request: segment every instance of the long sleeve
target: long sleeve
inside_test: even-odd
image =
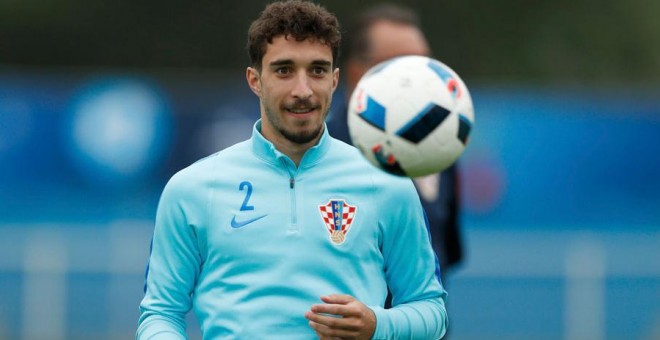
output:
[[[385,216],[382,223],[385,230],[382,247],[385,263],[387,283],[393,295],[393,308],[387,310],[379,307],[372,307],[377,319],[377,326],[373,339],[438,339],[445,333],[448,321],[445,305],[446,293],[440,280],[440,269],[429,239],[427,222],[414,187],[410,183],[397,195],[397,199],[390,198],[389,204],[383,203],[384,210],[381,216]]]
[[[200,272],[201,258],[194,223],[195,218],[194,189],[185,186],[185,181],[179,176],[174,176],[164,189],[158,208],[145,287],[145,295],[140,306],[141,314],[135,339],[185,339],[185,316],[191,308],[194,286]]]

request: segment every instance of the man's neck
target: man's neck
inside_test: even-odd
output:
[[[315,146],[319,141],[323,133],[322,132],[315,138],[311,141],[307,143],[302,144],[293,142],[289,140],[281,134],[270,133],[267,131],[262,131],[262,135],[274,145],[277,150],[281,152],[287,156],[293,161],[296,166],[299,166],[301,160],[307,150]]]

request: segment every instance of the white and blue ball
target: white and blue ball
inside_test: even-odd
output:
[[[353,92],[349,103],[348,124],[352,142],[372,164],[391,174],[412,177],[419,177],[439,172],[451,166],[464,151],[474,120],[474,111],[471,97],[466,86],[459,76],[449,67],[434,59],[421,56],[404,56],[385,61],[371,68],[361,79]]]

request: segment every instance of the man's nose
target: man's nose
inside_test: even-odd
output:
[[[294,87],[292,90],[292,96],[301,99],[306,99],[312,96],[313,92],[310,86],[309,78],[306,74],[301,72],[296,78]]]

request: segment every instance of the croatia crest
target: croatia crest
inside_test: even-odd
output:
[[[319,206],[322,219],[330,235],[330,238],[332,242],[338,245],[342,244],[352,224],[357,208],[346,203],[345,200],[335,199],[331,199],[328,203]]]

